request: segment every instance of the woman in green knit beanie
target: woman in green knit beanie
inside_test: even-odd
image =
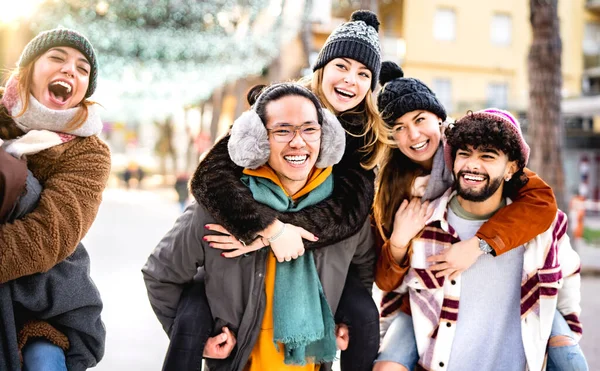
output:
[[[100,318],[102,304],[99,293],[89,274],[89,256],[80,242],[95,219],[110,170],[110,153],[106,144],[98,138],[103,126],[97,111],[98,105],[89,99],[96,89],[98,70],[97,57],[89,40],[75,30],[58,28],[40,33],[26,45],[13,72],[0,92],[0,141],[4,150],[17,159],[26,160],[29,173],[25,187],[27,199],[21,197],[14,209],[24,211],[11,216],[11,223],[0,225],[0,242],[3,252],[0,262],[0,321],[5,324],[1,335],[0,370],[21,370],[21,356],[25,370],[84,370],[97,364],[103,356],[106,331]]]

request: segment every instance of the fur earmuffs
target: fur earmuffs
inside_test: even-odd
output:
[[[267,130],[264,124],[254,109],[250,109],[242,114],[239,118],[235,120],[231,129],[228,145],[229,154],[233,162],[238,166],[251,169],[255,169],[267,163],[270,155],[270,147]],[[322,131],[320,149],[318,158],[315,164],[316,168],[326,168],[335,165],[341,160],[344,153],[346,140],[345,135],[345,131],[336,116],[327,109],[322,108],[323,121],[321,127]]]

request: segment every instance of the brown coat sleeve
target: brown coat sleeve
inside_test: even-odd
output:
[[[375,271],[375,282],[380,289],[385,292],[392,291],[399,287],[410,266],[410,257],[412,254],[412,246],[410,245],[406,254],[404,261],[400,264],[397,263],[390,250],[391,248],[389,241],[384,239],[379,232],[376,227],[373,226],[373,232],[376,237],[376,241],[377,261]]]
[[[525,167],[525,173],[529,179],[528,183],[519,190],[517,197],[512,204],[502,208],[479,229],[475,236],[485,240],[494,249],[496,256],[500,255],[531,240],[549,228],[554,220],[558,209],[552,189],[535,173]]]
[[[0,284],[23,276],[46,271],[71,254],[89,229],[96,216],[110,171],[110,152],[107,146],[97,136],[79,138],[28,157],[28,167],[44,187],[38,205],[35,210],[13,223],[0,226]]]
[[[0,147],[0,223],[5,223],[9,214],[13,209],[20,196],[25,188],[25,186],[27,175],[27,166],[25,162],[17,159],[7,153],[4,149]]]
[[[67,336],[45,321],[33,320],[24,324],[23,328],[18,332],[18,346],[19,350],[22,350],[29,340],[35,338],[44,338],[51,342],[55,345],[59,347],[64,351],[68,350],[70,345]]]

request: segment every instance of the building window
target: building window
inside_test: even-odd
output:
[[[584,33],[583,47],[584,61],[584,69],[588,69],[593,68],[600,67],[600,24],[591,22],[585,24]]]
[[[503,46],[507,46],[511,44],[512,38],[512,20],[510,15],[504,14],[494,14],[492,20],[490,28],[491,42],[496,45]]]
[[[432,89],[436,95],[438,99],[442,104],[445,108],[448,114],[453,113],[452,98],[452,83],[450,79],[442,78],[437,78],[433,80]]]
[[[506,83],[491,83],[488,85],[487,98],[487,106],[492,107],[503,109],[507,109],[508,103],[508,87]]]
[[[454,10],[445,8],[440,8],[442,9],[437,9],[434,18],[434,24],[433,28],[434,38],[441,41],[451,41],[455,40],[456,36],[456,16]]]

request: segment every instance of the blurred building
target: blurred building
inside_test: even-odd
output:
[[[443,0],[378,0],[378,14],[381,22],[380,33],[384,58],[398,62],[407,76],[419,78],[432,87],[452,116],[461,115],[467,110],[473,110],[493,106],[514,111],[526,111],[528,98],[527,56],[531,40],[529,16],[529,2],[520,0],[502,0],[490,1],[468,0],[455,1]],[[559,1],[563,50],[563,93],[567,97],[580,95],[583,71],[583,58],[582,49],[584,28],[580,25],[586,15],[585,0]],[[330,33],[335,27],[348,18],[362,1],[321,1],[317,6],[320,17],[313,27],[314,40],[312,53],[314,58]],[[330,14],[330,19],[325,19],[324,15]],[[327,12],[327,3],[331,9]]]
[[[432,88],[453,117],[461,116],[468,111],[493,106],[511,111],[522,118],[526,130],[526,114],[529,96],[527,58],[531,41],[531,26],[529,18],[529,2],[521,0],[499,0],[491,1],[469,0],[454,1],[448,0],[378,0],[375,7],[381,22],[380,31],[384,59],[396,61],[401,65],[406,76],[420,78]],[[566,188],[570,195],[586,191],[589,198],[600,199],[600,0],[558,1],[562,44],[563,108],[566,147],[564,153]],[[310,58],[312,62],[331,31],[350,16],[351,12],[364,5],[365,1],[330,1],[315,3],[312,32],[313,40]]]
[[[568,189],[573,194],[579,194],[589,199],[600,200],[600,0],[576,0],[583,10],[581,18],[577,27],[580,38],[572,40],[573,45],[581,47],[581,89],[579,95],[565,98],[562,104],[566,135],[565,177]],[[567,40],[563,39],[563,45],[567,44]]]

